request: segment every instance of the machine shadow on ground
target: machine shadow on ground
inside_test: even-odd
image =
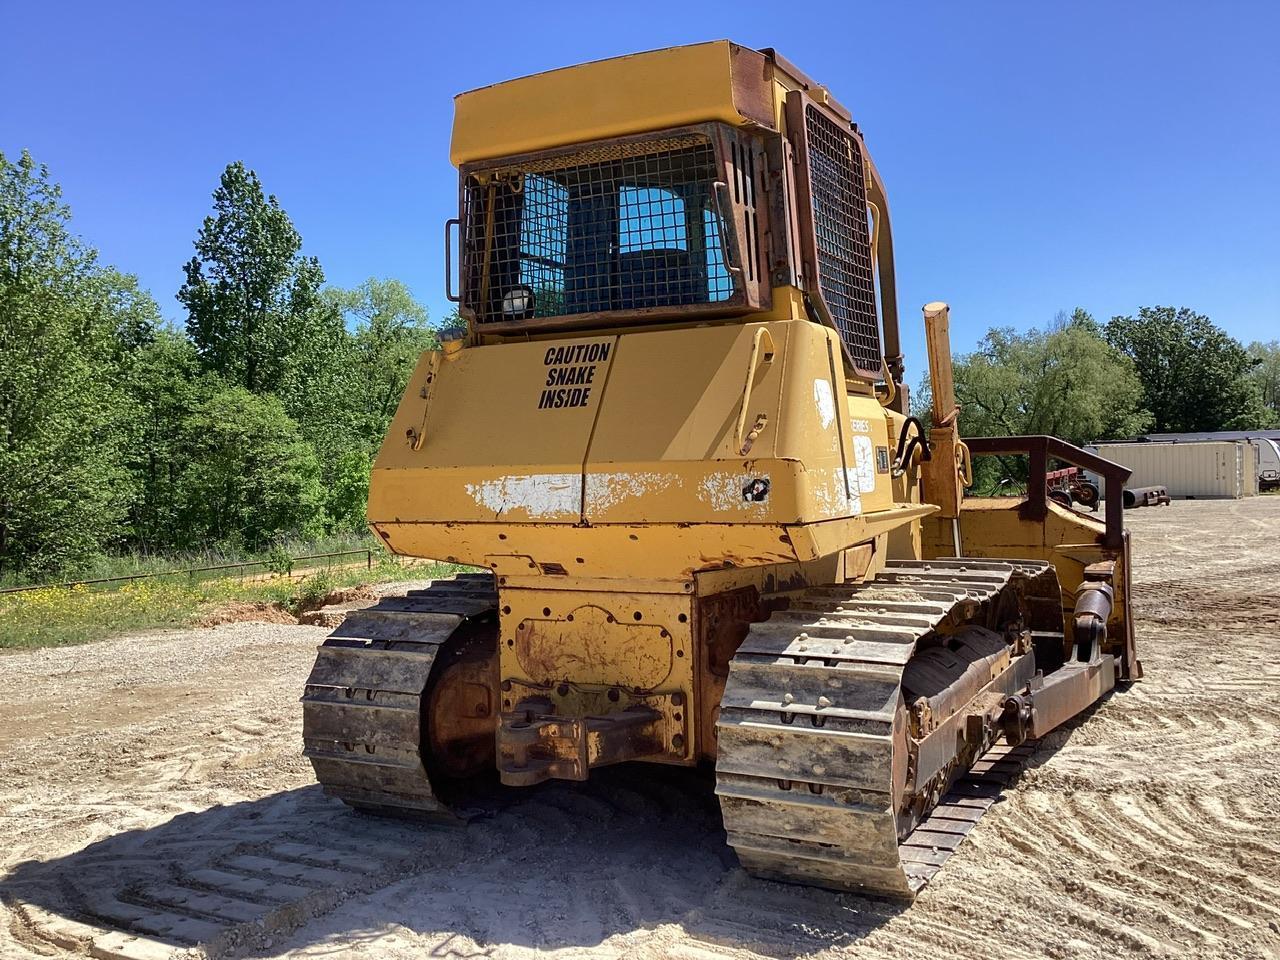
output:
[[[673,924],[710,947],[742,948],[787,960],[862,939],[910,905],[759,880],[747,876],[726,843],[710,771],[623,764],[595,771],[587,784],[551,782],[528,791],[476,791],[465,809],[469,822],[455,827],[391,820],[354,813],[311,786],[177,816],[155,827],[118,833],[58,859],[20,863],[0,880],[0,893],[31,942],[50,939],[42,924],[71,921],[137,934],[178,948],[202,941],[210,955],[260,956],[313,944],[350,945],[397,929],[418,954],[480,955],[498,944],[538,950],[597,946],[611,937]],[[1038,764],[1066,741],[1061,734],[1033,760]]]

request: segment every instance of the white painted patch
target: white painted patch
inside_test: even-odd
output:
[[[810,474],[810,495],[814,502],[819,518],[833,518],[859,515],[862,510],[856,470],[833,467],[818,470]]]
[[[856,468],[846,468],[844,472],[848,490],[850,507],[848,511],[850,515],[856,516],[862,513],[860,480]]]
[[[648,496],[681,482],[678,474],[638,471],[634,472],[592,473],[586,475],[586,511],[588,516],[596,516],[629,500]]]
[[[713,473],[704,476],[699,484],[697,492],[699,500],[716,512],[745,512],[762,514],[768,511],[768,501],[751,501],[744,498],[743,491],[749,481],[755,479],[762,479],[771,483],[770,476],[766,474]]]
[[[826,430],[831,428],[835,421],[835,401],[830,381],[819,378],[813,381],[813,393],[815,405],[818,413],[822,428]]]
[[[810,496],[814,502],[819,517],[829,518],[841,515],[847,499],[844,480],[840,470],[831,468],[812,471],[809,475]]]
[[[467,493],[481,506],[499,516],[512,510],[524,510],[532,519],[551,520],[577,519],[581,508],[582,490],[582,476],[576,473],[558,473],[521,476],[507,476],[466,486]]]
[[[875,474],[875,458],[873,441],[869,436],[855,435],[853,439],[854,455],[858,480],[856,488],[864,494],[873,491],[876,485]]]

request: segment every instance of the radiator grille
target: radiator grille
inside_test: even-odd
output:
[[[717,168],[714,147],[702,138],[682,138],[640,145],[634,143],[598,148],[566,158],[543,158],[523,166],[508,166],[469,176],[464,193],[464,298],[479,322],[511,321],[601,312],[712,304],[730,300],[736,288],[725,261],[722,222],[714,190]]]
[[[858,143],[811,103],[806,105],[806,133],[817,259],[819,289],[844,342],[858,369],[869,374],[881,371],[881,349],[876,305],[862,154]]]

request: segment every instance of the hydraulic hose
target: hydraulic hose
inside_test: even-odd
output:
[[[926,461],[931,460],[931,451],[923,425],[916,416],[908,416],[904,422],[897,443],[892,474],[895,478],[904,475],[917,446],[922,450],[921,459]],[[908,438],[908,433],[914,425],[915,435]]]

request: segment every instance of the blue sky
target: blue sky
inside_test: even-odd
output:
[[[1280,5],[1268,2],[1048,3],[623,3],[412,3],[408,2],[22,3],[6,0],[0,22],[0,150],[11,155],[28,147],[63,185],[78,230],[113,264],[139,276],[171,318],[182,318],[174,295],[220,170],[241,159],[278,195],[333,284],[354,285],[370,275],[400,277],[439,319],[444,313],[441,225],[456,209],[456,181],[447,150],[454,92],[569,63],[725,36],[749,46],[775,46],[852,108],[887,183],[894,222],[909,379],[924,371],[919,305],[938,297],[952,303],[954,345],[968,350],[990,325],[1033,326],[1079,304],[1102,318],[1155,303],[1193,306],[1245,341],[1280,338]]]

